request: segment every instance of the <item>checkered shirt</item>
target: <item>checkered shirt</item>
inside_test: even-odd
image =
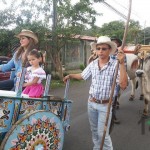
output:
[[[114,73],[115,75],[115,70],[117,62],[117,61],[111,58],[107,64],[106,63],[102,69],[99,69],[98,63],[98,59],[97,59],[93,61],[85,68],[81,74],[82,78],[85,80],[90,79],[91,76],[91,84],[89,92],[90,97],[93,97],[97,99],[98,100],[103,100],[108,99],[110,98],[110,94],[113,81]],[[119,82],[119,78],[120,74],[118,70],[118,74],[116,82]]]
[[[116,54],[111,55],[111,58],[116,60],[117,58],[117,56],[118,50],[114,53]],[[127,59],[125,55],[125,57],[124,62],[126,69],[127,71]]]

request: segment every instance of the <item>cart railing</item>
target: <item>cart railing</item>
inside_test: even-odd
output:
[[[70,114],[71,110],[72,102],[71,100],[68,100],[69,79],[66,85],[65,90],[64,98],[62,98],[55,96],[49,96],[49,89],[51,77],[49,74],[47,77],[44,94],[42,98],[33,98],[23,97],[23,95],[21,95],[22,90],[21,83],[22,85],[24,78],[22,74],[20,81],[21,84],[19,84],[18,87],[16,95],[15,96],[15,91],[13,96],[2,96],[2,94],[0,94],[0,115],[1,113],[0,120],[0,135],[2,139],[5,135],[16,122],[17,121],[26,115],[32,112],[39,110],[43,110],[51,112],[57,116],[60,120],[62,123],[65,132],[66,131],[70,128]]]

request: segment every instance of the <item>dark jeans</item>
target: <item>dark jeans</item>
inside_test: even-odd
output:
[[[7,91],[13,90],[14,86],[14,80],[8,79],[9,80],[0,81],[0,90],[9,90]]]

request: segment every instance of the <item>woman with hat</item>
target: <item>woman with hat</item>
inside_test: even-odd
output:
[[[26,65],[27,60],[27,56],[29,52],[33,49],[35,49],[38,42],[38,38],[35,33],[34,33],[30,30],[24,30],[26,29],[22,30],[18,35],[15,36],[20,39],[20,48],[19,46],[17,50],[14,54],[11,60],[6,64],[0,65],[0,71],[4,72],[9,71],[14,68],[15,70],[15,75],[16,77],[18,73],[21,72],[23,64],[24,65]],[[6,80],[3,81],[0,81],[0,90],[12,90],[14,87],[16,80],[16,78],[12,79]]]
[[[89,92],[88,105],[88,115],[92,133],[92,137],[94,145],[93,150],[99,150],[102,139],[105,126],[105,122],[107,113],[107,109],[109,101],[111,89],[117,61],[111,58],[110,55],[114,53],[116,51],[117,47],[115,43],[111,41],[112,40],[108,37],[106,36],[102,36],[98,38],[97,43],[93,43],[93,49],[96,50],[96,54],[98,58],[92,61],[82,72],[83,73],[75,74],[70,74],[64,77],[64,82],[65,82],[69,79],[76,78],[74,79],[85,80],[91,78],[91,84]],[[117,57],[119,61],[119,69],[117,78],[117,82],[124,91],[125,87],[126,89],[128,77],[127,79],[126,69],[124,63],[124,59],[125,55],[124,55],[123,51],[119,50]],[[109,130],[112,112],[110,110],[110,115],[108,124],[104,143],[103,150],[113,150],[111,139],[109,134]]]

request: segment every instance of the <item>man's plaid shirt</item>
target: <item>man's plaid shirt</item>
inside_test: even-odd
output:
[[[111,58],[116,60],[117,58],[117,56],[118,50],[114,53],[116,54],[111,55]],[[124,63],[127,70],[127,58],[125,56]]]
[[[98,100],[102,100],[109,99],[110,97],[111,86],[112,86],[114,74],[115,74],[115,70],[117,62],[117,61],[113,59],[112,60],[111,56],[109,61],[103,68],[99,69],[98,63],[98,59],[97,59],[93,61],[85,68],[81,74],[82,78],[85,80],[89,79],[91,76],[91,80],[92,79],[90,88],[89,93],[90,97],[93,97],[97,99]],[[118,74],[116,82],[119,82],[119,76],[120,74],[118,70]]]

